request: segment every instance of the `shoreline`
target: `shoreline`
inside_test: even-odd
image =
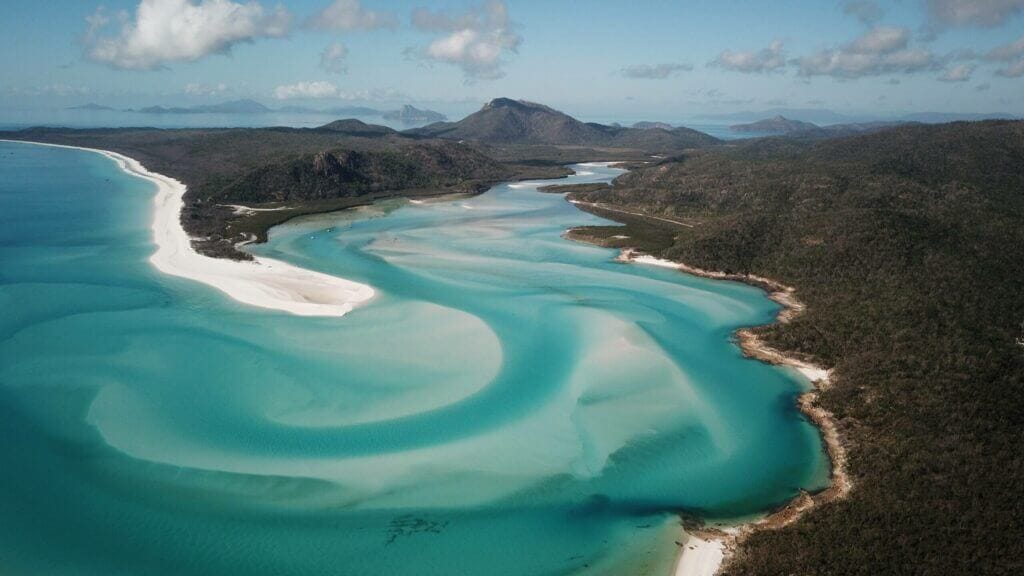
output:
[[[770,347],[753,331],[754,327],[740,328],[735,332],[736,342],[745,356],[771,364],[795,368],[811,382],[812,387],[797,397],[797,408],[818,428],[831,465],[831,484],[826,489],[814,494],[801,490],[798,496],[781,508],[757,520],[726,529],[714,529],[683,531],[687,539],[682,543],[672,576],[715,576],[736,556],[739,547],[747,537],[757,531],[781,528],[795,521],[805,512],[813,507],[842,498],[850,491],[852,484],[846,469],[847,457],[834,416],[830,412],[815,404],[819,392],[829,388],[832,383],[830,370]],[[795,296],[795,289],[768,278],[753,275],[735,274],[705,270],[685,264],[654,257],[626,247],[616,259],[621,262],[643,264],[669,268],[705,278],[743,282],[767,291],[771,299],[782,306],[776,318],[777,322],[785,324],[801,313],[805,307]]]
[[[123,172],[156,184],[151,227],[156,251],[148,258],[151,264],[165,274],[189,279],[212,287],[241,303],[300,316],[342,316],[372,298],[375,293],[371,286],[295,266],[279,260],[255,256],[252,261],[229,260],[202,255],[192,247],[191,238],[183,228],[180,218],[184,204],[185,185],[177,180],[148,170],[135,159],[107,150],[29,141],[1,140],[0,141],[82,150],[100,154],[114,161]]]

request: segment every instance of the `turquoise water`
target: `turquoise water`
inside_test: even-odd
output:
[[[748,516],[783,503],[801,488],[822,488],[829,472],[817,433],[792,406],[804,384],[795,373],[744,359],[728,339],[735,327],[770,321],[778,307],[753,287],[690,277],[671,270],[615,263],[613,251],[567,241],[560,235],[571,226],[606,222],[530,186],[498,186],[481,196],[424,204],[397,201],[351,212],[305,218],[277,228],[255,252],[374,285],[377,298],[343,318],[303,318],[245,306],[204,285],[160,274],[149,265],[152,185],[120,172],[112,161],[88,152],[0,142],[0,463],[0,572],[6,575],[229,574],[455,575],[668,574],[675,554],[680,510],[718,519]],[[605,181],[618,171],[581,165],[572,181]]]

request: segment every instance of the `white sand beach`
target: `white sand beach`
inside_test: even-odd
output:
[[[718,570],[724,558],[725,552],[725,546],[722,540],[713,538],[703,538],[689,534],[687,540],[682,544],[677,562],[675,567],[674,576],[713,576]]]
[[[811,383],[812,388],[798,397],[797,406],[819,429],[832,465],[832,485],[827,489],[812,496],[803,492],[785,507],[756,521],[738,526],[715,535],[698,537],[691,534],[682,546],[673,576],[714,576],[726,559],[745,537],[757,530],[778,528],[790,524],[815,505],[845,497],[852,488],[852,482],[846,471],[847,458],[834,415],[816,404],[818,392],[832,386],[832,371],[810,362],[784,353],[769,346],[751,329],[740,329],[735,332],[738,345],[747,356],[769,363],[794,368]],[[747,282],[769,291],[769,297],[782,306],[776,320],[785,324],[804,311],[805,305],[797,299],[793,288],[761,276],[710,271],[641,253],[633,249],[623,249],[618,257],[620,261],[675,269],[702,277]]]
[[[152,182],[158,187],[154,201],[153,236],[157,249],[149,261],[162,272],[200,282],[216,288],[237,301],[250,305],[305,316],[342,316],[373,297],[374,291],[371,286],[294,266],[274,259],[257,257],[252,261],[239,261],[208,257],[196,252],[180,220],[186,186],[177,180],[149,171],[136,160],[117,153],[103,150],[41,143],[34,144],[86,150],[102,154],[114,160],[126,172]]]

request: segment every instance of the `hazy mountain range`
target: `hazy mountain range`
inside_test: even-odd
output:
[[[439,122],[408,131],[408,134],[458,140],[473,140],[490,144],[574,145],[624,147],[651,150],[676,150],[715,144],[719,140],[707,134],[683,127],[666,129],[658,127],[642,129],[582,122],[564,113],[544,105],[526,101],[506,98],[496,98],[483,106],[480,110],[456,122]]]
[[[74,110],[97,111],[114,111],[135,112],[149,114],[257,114],[280,113],[300,113],[325,114],[341,116],[379,116],[387,119],[398,120],[409,123],[445,121],[444,115],[434,111],[419,109],[407,104],[398,110],[387,111],[363,106],[348,106],[319,109],[303,106],[291,105],[278,108],[270,108],[252,99],[241,99],[221,103],[180,107],[150,106],[139,108],[118,109],[94,103],[90,103],[68,108]]]
[[[703,116],[704,119],[726,123],[737,123],[756,122],[768,118],[780,116],[789,120],[814,123],[818,125],[849,124],[873,122],[892,122],[896,121],[928,123],[941,123],[957,121],[973,121],[993,119],[1020,119],[1014,115],[1006,113],[954,113],[924,112],[899,115],[844,114],[825,109],[803,108],[773,108],[757,111],[747,111]]]

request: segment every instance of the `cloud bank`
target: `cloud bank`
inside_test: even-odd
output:
[[[758,51],[750,52],[736,52],[729,50],[725,50],[715,59],[709,65],[733,71],[745,73],[761,73],[770,72],[784,68],[786,64],[786,59],[783,50],[783,44],[781,40],[774,40],[769,47]]]
[[[342,73],[346,71],[346,60],[348,53],[347,47],[342,42],[333,42],[325,48],[320,57],[320,67],[326,71],[333,73]]]
[[[846,44],[836,48],[823,50],[795,60],[799,75],[807,77],[818,76],[829,76],[848,79],[897,73],[911,73],[942,68],[942,62],[928,50],[908,47],[910,36],[909,28],[880,26],[871,29],[861,36]]]
[[[926,0],[926,6],[930,19],[939,26],[974,26],[991,28],[1003,25],[1009,20],[1024,11],[1024,0]]]
[[[508,56],[515,53],[522,41],[521,37],[513,31],[506,4],[496,0],[472,8],[462,14],[452,15],[423,8],[415,9],[412,14],[412,25],[419,30],[440,35],[427,45],[412,52],[424,59],[459,66],[468,81],[499,78],[504,75],[503,67]]]
[[[683,71],[690,71],[694,68],[691,64],[683,63],[665,63],[656,65],[636,65],[628,66],[620,70],[622,76],[635,79],[664,79]]]
[[[333,2],[315,14],[307,20],[306,25],[312,29],[336,31],[371,30],[383,28],[393,28],[398,24],[395,14],[364,9],[359,0],[334,0]]]
[[[847,0],[842,3],[844,13],[848,15],[856,18],[865,24],[873,24],[879,20],[883,15],[883,11],[877,2],[870,0]]]
[[[85,52],[88,58],[119,69],[148,70],[160,68],[171,62],[192,62],[211,54],[228,53],[234,45],[262,38],[277,38],[288,34],[292,16],[281,6],[268,10],[255,0],[244,4],[224,0],[141,0],[133,17],[125,13],[119,14],[120,30],[112,36],[102,35],[110,21],[102,8],[86,19],[88,27],[84,40]]]

